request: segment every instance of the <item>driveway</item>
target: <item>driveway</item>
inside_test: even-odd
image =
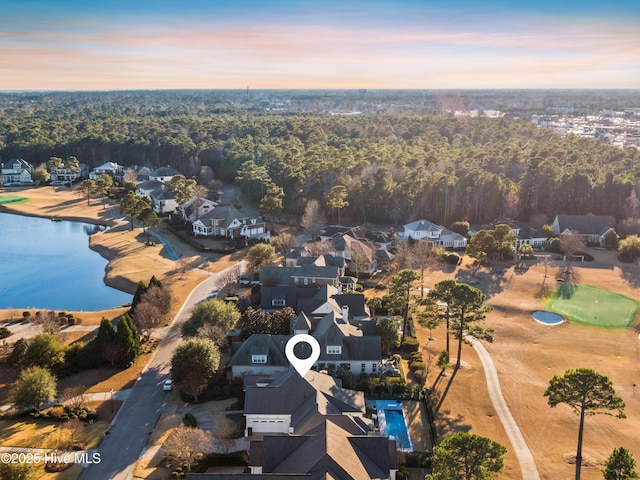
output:
[[[101,462],[89,465],[80,476],[81,480],[106,479],[128,480],[133,477],[135,465],[154,427],[167,400],[168,392],[162,391],[162,383],[170,376],[170,361],[175,349],[181,341],[180,330],[181,323],[188,318],[195,305],[211,296],[218,274],[214,274],[199,285],[193,290],[174,319],[166,334],[159,344],[153,356],[141,374],[115,418],[110,429],[103,439],[96,451],[100,453]]]

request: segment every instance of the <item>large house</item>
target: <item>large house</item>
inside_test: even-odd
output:
[[[339,380],[317,372],[309,371],[303,379],[292,367],[271,377],[245,377],[245,403],[246,433],[250,439],[249,456],[249,473],[222,473],[188,474],[187,478],[198,480],[226,480],[263,479],[280,480],[302,478],[313,480],[348,480],[359,479],[395,480],[398,467],[396,442],[375,432],[372,420],[364,418],[365,404],[362,392],[343,389]]]
[[[405,239],[409,239],[425,241],[428,245],[438,247],[457,249],[461,249],[466,248],[467,243],[467,239],[463,236],[444,227],[433,223],[427,220],[422,219],[403,225],[405,231],[398,233],[398,237]]]
[[[159,180],[150,180],[152,179],[137,183],[136,190],[139,195],[148,196],[151,200],[153,210],[159,214],[172,213],[176,212],[179,206],[175,198],[177,194],[173,191],[169,190],[167,183]]]
[[[15,185],[29,185],[33,184],[32,175],[35,168],[29,163],[22,159],[12,159],[7,162],[0,165],[0,175],[3,179],[0,183],[6,186]]]
[[[92,180],[96,180],[102,175],[108,175],[112,177],[115,181],[122,181],[124,177],[125,173],[125,168],[122,166],[114,162],[107,162],[92,170],[89,174],[89,178]]]
[[[359,421],[365,427],[367,421],[363,417],[365,410],[364,392],[343,389],[339,379],[311,370],[302,378],[293,367],[290,366],[272,376],[256,375],[246,375],[244,381],[245,400],[244,413],[246,421],[246,434],[261,433],[271,433],[294,434],[304,430],[306,425],[317,415],[348,415]]]
[[[615,219],[611,216],[599,216],[590,213],[586,215],[557,215],[552,225],[554,234],[559,235],[566,233],[570,233],[582,237],[586,242],[604,245],[606,236],[612,232],[615,234]]]
[[[517,237],[516,249],[520,248],[523,244],[527,244],[537,249],[545,246],[548,238],[534,228],[522,222],[504,217],[497,217],[492,223],[485,227],[481,227],[490,230],[494,230],[498,225],[505,224],[511,228]],[[481,228],[477,228],[469,231],[469,235],[474,235]]]
[[[230,239],[245,238],[249,239],[256,238],[263,238],[267,233],[266,228],[266,224],[262,217],[241,212],[232,205],[220,205],[200,216],[197,220],[192,223],[193,232],[195,236],[219,236],[226,237]]]
[[[320,305],[311,316],[301,311],[291,324],[291,335],[277,335],[253,334],[238,346],[234,350],[230,363],[233,377],[240,377],[250,374],[266,375],[289,368],[289,363],[284,353],[286,344],[294,334],[305,333],[315,337],[321,347],[321,353],[314,367],[320,370],[334,370],[342,368],[353,374],[378,374],[381,355],[381,341],[379,336],[362,334],[364,329],[360,325],[368,322],[364,319],[360,320],[349,314],[350,308],[348,304],[340,305],[336,302]],[[304,358],[308,356],[303,351],[299,357]],[[298,347],[304,350],[306,345]]]
[[[50,180],[52,185],[62,185],[67,183],[76,181],[79,178],[85,178],[87,175],[88,168],[86,164],[80,163],[77,171],[72,170],[63,166],[59,168],[54,169],[50,171]]]

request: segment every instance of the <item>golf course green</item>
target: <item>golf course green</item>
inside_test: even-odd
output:
[[[632,323],[638,306],[637,302],[625,296],[599,288],[587,285],[581,285],[561,284],[553,296],[547,301],[546,306],[551,311],[580,324],[610,328],[624,328]]]
[[[22,203],[28,201],[28,198],[20,196],[12,195],[0,195],[0,205]]]

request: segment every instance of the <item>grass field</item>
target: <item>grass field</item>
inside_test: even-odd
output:
[[[12,204],[23,203],[29,200],[28,199],[28,198],[20,196],[12,195],[0,195],[0,205],[8,204]]]
[[[556,313],[581,324],[610,328],[624,328],[632,323],[638,306],[637,302],[625,296],[592,286],[563,284],[559,286],[552,298],[546,304],[547,308]]]

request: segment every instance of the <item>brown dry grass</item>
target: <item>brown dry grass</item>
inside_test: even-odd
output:
[[[487,303],[495,309],[487,316],[486,325],[495,329],[495,342],[486,345],[499,373],[503,394],[534,456],[541,478],[551,480],[572,477],[574,467],[565,462],[563,455],[576,450],[578,419],[565,405],[551,410],[543,394],[552,376],[573,368],[588,367],[610,377],[617,392],[625,401],[627,418],[622,420],[602,415],[586,419],[583,452],[603,462],[615,447],[622,446],[629,449],[636,459],[640,458],[640,445],[637,434],[640,429],[640,391],[634,392],[633,386],[640,378],[640,343],[635,329],[607,330],[566,323],[553,327],[541,325],[531,318],[531,312],[544,307],[536,296],[543,279],[544,267],[532,263],[527,270],[515,272],[512,263],[500,263],[489,269],[480,269],[479,287],[488,294]],[[508,438],[489,400],[481,363],[471,347],[464,345],[461,358],[469,366],[458,371],[440,406],[437,421],[439,436],[445,436],[455,431],[463,430],[489,437],[510,448]],[[639,282],[640,270],[637,265],[622,265],[615,260],[615,252],[591,251],[597,260],[575,267],[581,283],[597,286],[640,300]],[[467,262],[453,272],[432,271],[427,282],[430,286],[445,278],[466,281],[475,278]],[[420,340],[436,355],[444,349],[444,327],[434,330],[434,341],[428,342],[429,331],[418,327]],[[505,470],[500,479],[522,479],[515,455],[510,451],[505,458]],[[584,467],[582,479],[593,480],[601,478],[599,467]],[[450,377],[440,379],[437,387],[438,395],[443,396]],[[546,283],[555,290],[554,274],[560,263],[550,269]],[[458,349],[452,339],[451,353],[453,362]],[[435,379],[437,372],[429,377],[429,386]]]

